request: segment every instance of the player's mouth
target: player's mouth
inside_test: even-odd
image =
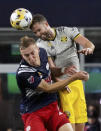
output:
[[[40,59],[36,58],[35,58],[31,61],[29,61],[30,65],[35,66],[40,66]]]
[[[52,37],[51,34],[47,33],[43,34],[42,33],[41,39],[45,40],[49,40],[53,38]]]

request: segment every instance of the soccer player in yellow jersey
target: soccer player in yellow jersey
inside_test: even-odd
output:
[[[46,49],[47,53],[49,57],[49,61],[50,67],[56,71],[57,71],[58,68],[61,68],[64,73],[64,75],[60,76],[58,80],[67,78],[68,77],[69,77],[76,72],[80,71],[78,55],[77,54],[76,43],[81,45],[84,48],[81,50],[77,52],[81,53],[85,55],[92,54],[93,54],[94,49],[95,47],[93,43],[83,36],[80,33],[77,28],[61,27],[53,28],[49,25],[47,20],[44,16],[40,14],[37,14],[33,16],[33,20],[30,28],[33,32],[39,39],[38,38],[37,44],[38,46],[43,48]],[[68,92],[64,90],[59,92],[60,99],[60,103],[62,110],[66,113],[69,118],[71,123],[74,130],[75,131],[83,131],[84,129],[84,123],[87,122],[87,118],[86,105],[84,92],[83,85],[81,80],[77,80],[68,85],[68,86],[71,91],[70,93],[66,93]],[[54,57],[54,63],[52,57]]]

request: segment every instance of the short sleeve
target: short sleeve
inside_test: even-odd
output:
[[[64,30],[67,35],[68,36],[72,39],[74,40],[78,35],[79,37],[80,32],[79,32],[78,28],[75,27],[71,28],[65,27]]]

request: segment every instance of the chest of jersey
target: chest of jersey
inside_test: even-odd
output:
[[[44,42],[45,46],[47,49],[46,49],[48,53],[52,56],[56,56],[56,55],[60,54],[66,50],[70,49],[71,47],[75,46],[75,45],[72,39],[69,39],[71,38],[67,35],[66,34],[65,32],[58,32],[58,30],[55,38],[54,41],[48,41]]]

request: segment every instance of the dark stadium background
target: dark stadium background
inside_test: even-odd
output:
[[[29,9],[32,13],[41,13],[45,15],[48,19],[51,25],[53,26],[57,25],[56,26],[60,25],[77,26],[87,27],[101,26],[101,1],[99,0],[0,0],[0,27],[8,27],[10,26],[9,22],[9,18],[12,11],[17,8],[21,8],[20,7]]]

